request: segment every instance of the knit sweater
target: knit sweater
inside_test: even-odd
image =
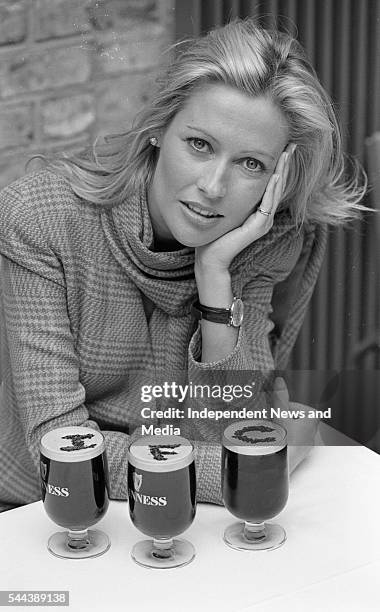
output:
[[[101,429],[105,437],[110,474],[110,496],[115,499],[127,499],[127,450],[130,439],[146,421],[140,413],[148,405],[142,401],[141,385],[156,384],[166,380],[204,381],[218,372],[225,374],[261,372],[284,366],[297,335],[320,268],[325,242],[325,230],[321,227],[296,230],[283,215],[277,215],[272,230],[235,264],[232,287],[245,301],[245,317],[233,352],[219,362],[201,363],[201,330],[190,316],[190,304],[196,297],[192,249],[164,254],[152,252],[151,231],[143,251],[146,261],[132,262],[135,254],[126,230],[133,221],[131,217],[132,203],[128,201],[109,209],[91,204],[75,195],[66,179],[45,170],[24,177],[5,189],[0,196],[0,252],[2,256],[1,289],[1,359],[3,375],[0,421],[0,500],[3,509],[40,499],[39,470],[39,442],[45,431],[65,425],[84,425]],[[204,420],[181,423],[181,434],[194,440],[197,468],[197,500],[221,503],[219,428]],[[288,277],[302,254],[307,255],[302,278],[277,345],[271,347],[270,338],[274,325],[270,318],[273,287]],[[149,409],[163,409],[174,402],[154,397],[149,403]],[[178,281],[172,271],[178,259],[186,261]],[[147,297],[153,304],[152,315],[146,318],[143,303]],[[255,403],[260,406],[260,388],[256,388]]]

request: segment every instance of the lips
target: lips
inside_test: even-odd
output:
[[[185,205],[188,209],[202,217],[212,219],[220,218],[224,217],[224,215],[217,213],[211,209],[207,207],[203,206],[196,202],[192,201],[181,201],[181,203]]]

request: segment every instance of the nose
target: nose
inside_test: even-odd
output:
[[[210,160],[204,164],[200,175],[197,182],[197,186],[204,194],[208,199],[217,199],[223,197],[226,193],[227,171],[224,164],[215,160]]]

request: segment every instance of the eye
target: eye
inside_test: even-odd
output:
[[[208,142],[203,139],[199,138],[191,137],[192,138],[187,138],[187,141],[194,150],[201,152],[205,152],[209,150],[209,146]]]
[[[243,164],[244,168],[252,172],[257,172],[265,170],[264,166],[261,162],[254,158],[245,158],[247,159],[243,160]]]

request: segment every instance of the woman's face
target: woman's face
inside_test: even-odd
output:
[[[231,230],[241,225],[256,208],[261,199],[278,160],[288,141],[288,126],[280,110],[266,97],[252,98],[234,88],[221,84],[210,84],[195,91],[189,98],[183,109],[177,113],[165,131],[158,135],[159,145],[159,155],[151,184],[148,191],[148,205],[157,246],[169,249],[183,246],[196,247],[210,243]]]

